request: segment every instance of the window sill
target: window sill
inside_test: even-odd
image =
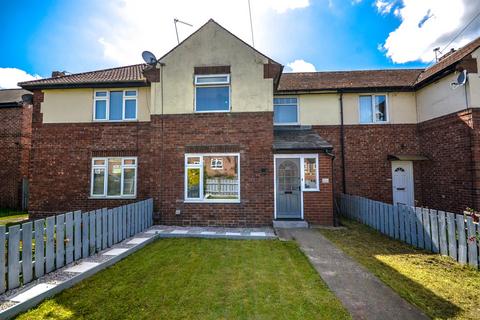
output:
[[[94,200],[132,200],[138,198],[135,196],[109,196],[111,197],[105,196],[89,196],[88,200],[89,199]]]
[[[229,113],[232,111],[230,110],[220,110],[216,111],[212,110],[204,111],[199,111],[195,110],[194,113],[198,114],[213,113]]]
[[[388,121],[379,121],[379,122],[363,123],[357,123],[360,125],[375,125],[390,124],[390,122]]]
[[[301,191],[305,192],[318,192],[321,190],[319,189],[305,189]]]
[[[193,204],[240,204],[241,202],[241,200],[200,200],[184,200],[184,203]]]
[[[137,122],[140,120],[136,119],[126,119],[124,120],[92,120],[92,122],[97,123],[115,123],[132,122]]]

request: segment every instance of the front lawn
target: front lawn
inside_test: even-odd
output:
[[[393,240],[366,226],[349,220],[341,221],[348,228],[343,230],[321,230],[320,232],[345,252],[369,270],[408,301],[422,309],[426,314],[435,319],[479,319],[480,311],[480,271],[467,267],[463,267],[449,258],[419,250],[401,242]]]
[[[27,313],[21,315],[19,319],[212,319],[350,319],[349,315],[336,298],[329,290],[295,243],[265,240],[255,241],[195,239],[164,239],[157,241],[122,261],[54,297]]]

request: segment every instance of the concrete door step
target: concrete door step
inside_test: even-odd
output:
[[[308,224],[306,221],[302,220],[274,220],[273,222],[273,226],[275,229],[279,229],[298,228],[308,228]]]

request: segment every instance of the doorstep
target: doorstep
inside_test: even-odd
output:
[[[303,228],[307,228],[309,227],[308,222],[302,219],[275,219],[277,220],[273,220],[273,227],[276,229],[284,229]]]

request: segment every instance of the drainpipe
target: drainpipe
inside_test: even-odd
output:
[[[345,157],[345,143],[344,122],[344,118],[343,97],[343,93],[344,92],[340,91],[339,101],[340,105],[340,116],[341,120],[340,135],[341,153],[342,175],[342,187],[343,193],[347,193],[346,184],[346,178]]]

